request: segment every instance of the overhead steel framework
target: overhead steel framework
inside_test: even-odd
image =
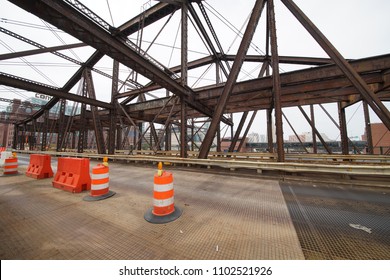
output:
[[[390,113],[382,101],[390,101],[390,54],[356,60],[346,60],[314,24],[292,0],[280,0],[329,56],[329,58],[279,56],[274,5],[274,0],[256,0],[250,18],[236,54],[225,53],[201,0],[181,0],[161,1],[119,27],[113,27],[77,0],[8,0],[16,5],[69,34],[83,42],[64,46],[46,47],[27,38],[2,28],[1,32],[30,44],[38,49],[0,55],[0,60],[42,53],[51,53],[80,66],[76,73],[60,88],[0,72],[0,84],[11,87],[49,95],[52,99],[33,114],[23,119],[15,120],[15,134],[23,136],[26,131],[40,135],[41,149],[46,150],[49,127],[57,136],[57,151],[70,147],[82,153],[88,141],[94,141],[99,154],[112,154],[126,146],[130,149],[142,149],[142,141],[147,141],[151,150],[171,149],[172,134],[179,133],[180,157],[187,158],[187,149],[198,150],[198,158],[207,158],[216,137],[217,141],[216,150],[221,150],[221,123],[234,126],[230,113],[243,112],[242,117],[228,151],[234,151],[237,143],[241,146],[258,111],[266,109],[269,152],[277,152],[277,161],[285,162],[285,152],[283,138],[283,117],[294,130],[282,109],[288,107],[297,107],[312,128],[314,148],[316,153],[315,138],[319,139],[328,153],[332,153],[317,128],[314,119],[313,105],[319,104],[340,130],[343,154],[348,154],[349,141],[346,131],[345,108],[361,100],[364,104],[368,149],[369,154],[373,152],[368,108],[372,109],[390,131]],[[146,27],[177,12],[181,11],[181,64],[175,67],[167,67],[152,57],[141,46],[141,41],[135,43],[128,38],[136,32],[140,38]],[[211,54],[200,59],[188,61],[188,19],[195,25]],[[188,85],[188,71],[208,65],[216,65],[216,84],[205,87],[192,87]],[[266,54],[250,56],[247,52],[261,17],[266,17],[267,27],[265,38]],[[110,102],[99,101],[96,97],[91,70],[112,80]],[[87,45],[96,50],[85,62],[77,61],[58,52],[63,49],[78,48]],[[254,62],[263,65],[257,78],[239,82],[237,78],[244,62]],[[94,67],[106,55],[114,60],[112,76],[100,71]],[[307,65],[313,68],[282,73],[278,71],[281,63]],[[339,111],[339,123],[329,115],[321,104],[337,103]],[[133,70],[136,75],[129,75],[125,81],[120,80],[118,73],[120,64]],[[65,115],[65,100],[81,103],[80,108],[74,108],[74,115]],[[166,89],[166,97],[146,99],[145,95],[157,89]],[[199,148],[195,145],[194,136],[201,130],[205,135]],[[56,116],[50,117],[49,111],[58,103],[59,111]],[[136,77],[137,73],[150,81],[146,84],[141,84]],[[241,137],[245,121],[253,110],[249,123]],[[302,105],[311,105],[310,116],[302,109]],[[79,89],[76,94],[69,91],[79,82]],[[276,125],[276,139],[272,139],[272,125]],[[134,138],[131,145],[127,145],[130,130]],[[14,137],[14,148],[18,147],[18,136]],[[227,82],[221,83],[221,72]],[[195,125],[197,117],[203,124]],[[118,90],[124,86],[128,87],[124,92]],[[151,138],[145,137],[148,129]],[[272,144],[276,140],[276,151]],[[148,123],[147,131],[143,123]]]

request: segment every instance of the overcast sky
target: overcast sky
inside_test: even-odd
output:
[[[344,57],[354,59],[390,53],[390,0],[294,0],[300,7],[328,38]],[[229,54],[235,54],[240,42],[240,37],[237,37],[237,30],[244,32],[246,21],[254,5],[254,0],[237,1],[233,0],[206,0],[204,4],[225,52]],[[39,70],[34,70],[19,59],[0,61],[1,71],[61,87],[78,68],[52,55],[38,55],[24,58]],[[43,30],[44,22],[4,0],[0,0],[0,27],[8,29],[46,46],[54,46],[79,41],[64,33],[58,31],[56,36],[49,30]],[[279,0],[275,0],[279,55],[327,57],[325,53],[287,10]],[[157,1],[134,0],[130,1],[114,0],[82,0],[82,2],[110,24],[118,26],[139,14],[143,9],[155,4]],[[180,60],[180,36],[176,37],[180,29],[180,13],[176,13],[158,38],[155,45],[148,52],[166,66],[176,66]],[[349,136],[361,136],[364,131],[364,124],[362,107],[359,103],[347,109],[348,132]],[[316,108],[316,121],[321,132],[326,133],[330,139],[337,139],[339,134],[336,128],[317,105]],[[189,58],[191,60],[209,55],[190,23]],[[32,49],[32,47],[0,32],[0,53]],[[249,54],[259,54],[265,51],[265,16],[262,16],[253,41],[256,47],[249,50]],[[311,130],[309,126],[298,111],[289,107],[283,110],[299,133]],[[98,99],[109,100],[111,87],[110,81],[99,75],[93,75]],[[206,69],[201,69],[196,72],[190,72],[189,84],[197,86],[214,83],[215,70],[211,69],[204,75],[203,80],[197,81]],[[167,19],[146,28],[143,37],[143,49],[147,48]],[[238,80],[256,77],[261,65],[251,64],[244,66]],[[85,61],[94,50],[89,47],[75,49],[73,54],[68,51],[62,52],[68,55]],[[260,112],[251,131],[265,135],[265,113]],[[96,67],[110,74],[113,61],[106,57]],[[0,85],[0,95],[7,98],[21,98],[19,94]],[[333,104],[324,105],[337,120],[337,106]],[[297,68],[289,65],[281,65],[281,73]],[[284,138],[293,133],[286,123],[284,129]],[[122,66],[120,76],[124,79],[130,71]],[[379,121],[377,117],[371,114],[372,122]],[[24,92],[22,96],[31,96],[34,94]],[[234,119],[238,124],[239,114]],[[76,86],[71,92],[78,91]],[[136,40],[136,35],[132,35],[132,39]]]

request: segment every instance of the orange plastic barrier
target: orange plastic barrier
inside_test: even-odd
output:
[[[74,193],[78,193],[86,190],[90,190],[91,186],[91,178],[89,173],[89,169],[90,163],[89,159],[73,158],[58,158],[58,164],[57,171],[52,182],[53,187],[61,189]]]
[[[4,169],[4,175],[10,175],[17,174],[18,172],[18,162],[17,157],[11,157],[6,159],[5,158]]]
[[[166,223],[177,219],[183,213],[179,208],[174,206],[174,199],[173,176],[171,172],[162,171],[162,165],[160,162],[159,167],[159,172],[154,175],[154,182],[153,203],[153,207],[146,213],[144,217],[148,222],[161,224],[162,223]]]
[[[53,172],[51,166],[51,155],[31,154],[30,157],[30,162],[26,172],[26,176],[31,177],[36,179],[40,179],[53,177]]]
[[[109,190],[109,167],[102,164],[98,164],[97,166],[93,167],[92,171],[91,182],[91,190],[90,195],[83,198],[83,200],[88,201],[95,201],[105,199],[110,197],[114,195],[116,193],[114,192]]]

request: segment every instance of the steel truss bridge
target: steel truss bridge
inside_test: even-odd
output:
[[[275,155],[275,161],[286,162],[283,134],[283,121],[289,122],[281,109],[289,107],[298,108],[312,128],[314,151],[316,138],[321,142],[328,154],[332,154],[332,148],[324,141],[314,120],[313,106],[318,104],[326,111],[322,104],[333,103],[338,104],[338,120],[328,114],[340,131],[342,154],[348,155],[352,142],[348,140],[345,108],[361,101],[364,107],[367,136],[367,152],[372,154],[373,146],[370,126],[369,107],[390,131],[390,114],[383,102],[390,101],[390,54],[354,60],[345,59],[315,25],[292,0],[280,0],[329,56],[328,58],[278,56],[274,0],[256,0],[248,23],[236,54],[228,54],[224,52],[201,0],[170,0],[160,1],[120,26],[115,28],[77,0],[9,0],[14,4],[76,38],[83,43],[51,47],[47,47],[1,27],[1,32],[34,46],[33,50],[0,55],[0,60],[44,53],[50,53],[79,65],[78,69],[61,88],[6,73],[0,72],[0,84],[6,86],[52,96],[51,100],[32,114],[22,117],[15,115],[13,122],[15,126],[14,149],[24,149],[24,135],[39,135],[37,144],[43,152],[46,148],[50,130],[57,135],[57,152],[72,148],[82,154],[90,137],[95,141],[98,154],[114,155],[116,151],[123,150],[130,131],[135,135],[130,150],[142,150],[142,142],[149,141],[150,150],[157,154],[162,150],[171,151],[172,131],[177,132],[181,158],[187,158],[190,150],[197,150],[196,158],[207,159],[216,139],[216,152],[221,151],[221,125],[233,126],[230,113],[243,113],[236,132],[231,139],[230,153],[246,136],[258,111],[265,110],[267,116],[268,152]],[[169,17],[176,12],[181,14],[181,62],[179,66],[169,68],[151,56],[137,44],[129,39],[130,35],[142,34],[145,28]],[[188,19],[196,26],[211,54],[195,61],[188,61]],[[216,66],[216,84],[205,87],[189,87],[188,82],[188,71],[210,65]],[[260,17],[267,17],[267,28],[265,36],[266,55],[249,55],[247,51],[257,27]],[[111,79],[111,98],[109,102],[96,99],[92,71]],[[85,61],[78,61],[57,51],[74,48],[88,45],[96,51]],[[259,63],[261,67],[257,78],[239,82],[237,78],[245,62]],[[119,65],[126,66],[150,81],[142,84],[132,74],[125,80],[119,79]],[[111,76],[99,70],[95,66],[106,55],[114,60]],[[279,65],[284,63],[311,66],[307,69],[279,73]],[[73,101],[81,104],[79,113],[70,116],[65,114],[65,101]],[[166,89],[166,97],[146,98],[149,93],[158,89]],[[200,131],[206,135],[199,146],[189,144]],[[276,126],[276,146],[272,143],[272,125]],[[59,106],[59,113],[54,117],[48,112],[55,106]],[[302,109],[306,105],[310,105],[311,112],[310,116]],[[80,90],[76,93],[69,92],[78,83]],[[145,139],[146,131],[144,123],[148,124],[149,139]],[[225,82],[221,82],[221,75],[225,76]],[[119,87],[127,89],[119,91]]]

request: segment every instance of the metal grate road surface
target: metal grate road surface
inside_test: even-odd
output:
[[[0,259],[184,259],[304,259],[303,254],[278,182],[269,180],[240,178],[238,177],[173,170],[175,194],[175,205],[183,209],[183,215],[176,221],[164,225],[150,224],[144,220],[144,215],[148,208],[152,206],[154,168],[110,163],[110,189],[116,192],[116,195],[108,199],[95,202],[85,202],[82,198],[89,193],[74,194],[51,187],[51,179],[35,180],[22,175],[0,178]],[[97,162],[91,162],[92,167]]]

